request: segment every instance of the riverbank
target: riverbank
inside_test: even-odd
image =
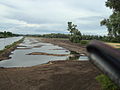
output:
[[[9,57],[12,51],[14,51],[19,44],[25,39],[23,38],[21,39],[18,41],[17,41],[10,45],[4,46],[6,47],[2,50],[0,50],[0,61],[8,59],[10,59],[10,57]]]
[[[101,88],[99,84],[95,79],[95,77],[99,75],[101,72],[88,61],[78,61],[74,60],[70,61],[68,60],[65,60],[61,61],[52,61],[46,64],[23,68],[0,68],[0,90],[101,90]],[[66,47],[66,49],[82,53],[86,54],[85,50],[85,46],[82,46],[82,47],[77,44],[71,43],[68,41],[57,40],[51,39],[51,43],[53,43],[60,46]],[[45,42],[50,42],[50,39],[46,39],[36,38],[37,40]],[[82,49],[82,50],[78,50],[78,49]],[[82,51],[83,49],[84,51]]]

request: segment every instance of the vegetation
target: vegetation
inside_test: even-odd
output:
[[[87,45],[89,42],[89,40],[81,40],[80,43],[82,45]]]
[[[74,56],[69,56],[67,60],[79,60],[80,56],[80,54],[74,51],[70,51],[70,54]]]
[[[120,3],[120,0],[107,0],[106,3],[106,7],[110,7],[108,8],[112,9],[113,13],[108,19],[105,19],[101,21],[101,26],[104,25],[107,27],[108,31],[108,36],[101,37],[100,41],[101,40],[109,42],[120,42],[120,5],[119,7]],[[104,90],[120,90],[120,88],[115,84],[105,75],[100,75],[96,77],[96,79],[101,85],[103,89]]]
[[[108,36],[111,37],[109,38],[114,37],[115,41],[116,42],[120,42],[120,5],[119,7],[120,3],[120,0],[107,0],[106,5],[106,7],[108,7],[113,10],[113,13],[114,14],[110,15],[109,19],[103,19],[105,20],[101,21],[101,25],[105,25],[108,29]]]
[[[117,85],[112,82],[110,78],[105,75],[102,74],[98,76],[97,75],[96,79],[101,85],[103,90],[120,90],[120,89]]]
[[[82,35],[82,40],[98,40],[102,41],[109,42],[119,43],[120,41],[120,37],[114,37],[108,36],[104,36],[92,35]]]
[[[49,38],[69,38],[70,41],[76,43],[80,43],[81,40],[99,40],[107,42],[113,42],[120,43],[120,9],[119,4],[120,6],[120,0],[107,0],[106,3],[106,7],[108,7],[113,10],[113,14],[107,19],[102,20],[101,23],[102,27],[104,25],[107,27],[108,31],[108,36],[91,35],[82,35],[80,31],[77,29],[77,25],[73,24],[72,22],[68,22],[68,28],[67,30],[71,33],[69,34],[59,34],[61,33],[55,34],[48,34],[40,35],[38,36]]]
[[[69,38],[71,36],[69,34],[65,34],[57,33],[50,33],[52,34],[47,34],[39,35],[39,37],[52,38]]]
[[[4,38],[16,36],[20,36],[17,34],[13,34],[12,32],[8,32],[4,31],[5,32],[0,32],[0,38]]]
[[[76,28],[78,26],[71,23],[73,22],[68,22],[68,30],[70,33],[71,34],[69,39],[70,39],[71,42],[78,43],[82,40],[81,32]]]
[[[82,40],[100,40],[100,41],[105,41],[105,42],[120,42],[119,40],[119,37],[118,38],[117,37],[116,38],[115,37],[109,37],[109,36],[99,36],[99,35],[80,35],[80,37],[82,38]],[[79,40],[75,39],[75,38],[77,38],[77,36],[75,38],[70,35],[70,34],[62,34],[62,33],[51,33],[51,34],[43,34],[43,35],[27,35],[27,36],[33,36],[33,37],[44,37],[44,38],[64,38],[64,39],[71,39],[71,41],[73,41],[74,43],[75,41],[78,41],[78,44],[81,40],[78,39]],[[73,40],[75,40],[74,42]],[[72,38],[71,37],[72,37]],[[74,39],[73,38],[74,38]],[[73,40],[72,39],[73,39]]]

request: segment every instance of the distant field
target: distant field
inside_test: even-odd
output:
[[[120,43],[105,43],[115,48],[120,48]]]

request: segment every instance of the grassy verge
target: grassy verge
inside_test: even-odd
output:
[[[105,43],[115,48],[120,48],[120,43],[113,43],[107,42]]]
[[[86,45],[91,41],[89,40],[81,40],[80,43],[82,45]]]
[[[24,39],[23,37],[21,40],[20,38],[20,40],[15,42],[10,45],[4,46],[6,47],[2,50],[0,50],[0,59],[1,61],[3,57],[8,57],[12,50],[13,51],[16,47],[17,45],[21,43]]]
[[[98,76],[97,75],[96,79],[100,84],[101,85],[103,90],[120,90],[120,89],[117,85],[113,83],[109,77],[103,74],[102,74]]]
[[[24,38],[20,39],[19,41],[17,41],[10,45],[5,46],[5,49],[8,49],[14,46],[15,46],[23,41]]]

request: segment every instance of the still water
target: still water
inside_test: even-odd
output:
[[[71,52],[68,50],[64,48],[48,43],[43,43],[34,38],[25,38],[25,41],[24,39],[23,43],[20,44],[15,51],[14,50],[10,56],[12,58],[7,60],[1,61],[0,62],[0,67],[28,67],[37,65],[46,63],[50,61],[61,60],[71,60],[73,59],[76,60],[74,59],[79,60],[87,60],[89,59],[85,56],[78,56],[78,54],[76,59],[76,56],[72,56],[71,58],[70,54],[71,56]],[[64,54],[67,56],[56,56],[40,55],[28,55],[28,54],[33,52],[39,52],[51,54]]]
[[[12,37],[8,38],[0,38],[0,50],[4,49],[4,47],[13,43],[23,38],[24,37]]]

